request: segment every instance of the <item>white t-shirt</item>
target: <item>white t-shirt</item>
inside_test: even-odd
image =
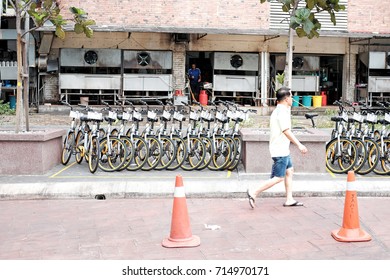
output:
[[[269,148],[271,157],[281,157],[288,156],[290,153],[289,144],[290,146],[290,140],[285,136],[283,132],[287,129],[291,129],[291,112],[290,107],[284,105],[278,104],[275,109],[272,113],[270,119],[270,135]]]

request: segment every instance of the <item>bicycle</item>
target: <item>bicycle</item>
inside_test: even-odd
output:
[[[101,149],[101,158],[99,164],[99,166],[102,170],[110,172],[118,170],[122,170],[126,168],[130,163],[133,157],[134,153],[133,144],[127,136],[123,135],[119,135],[117,129],[112,129],[112,124],[117,121],[117,112],[106,102],[104,100],[100,101],[106,106],[103,110],[108,111],[108,115],[103,118],[108,123],[106,133],[106,135],[100,139]]]
[[[183,138],[181,138],[180,133],[182,129],[182,122],[186,120],[183,115],[178,111],[174,109],[172,112],[165,109],[167,105],[173,106],[172,102],[168,101],[165,105],[160,103],[163,107],[163,113],[160,118],[161,122],[159,129],[157,131],[157,135],[163,135],[169,137],[173,141],[176,151],[174,155],[172,155],[173,159],[170,163],[166,168],[168,170],[175,170],[179,168],[187,157],[187,149],[186,144]],[[168,123],[172,118],[173,122],[178,121],[180,125],[179,129],[175,128],[173,123],[170,130],[168,130]]]
[[[143,137],[147,144],[148,150],[148,156],[147,160],[145,164],[141,169],[145,171],[149,171],[153,169],[160,164],[161,159],[163,152],[163,148],[161,143],[157,137],[151,134],[152,129],[151,128],[157,120],[157,115],[156,111],[150,110],[148,105],[145,101],[139,100],[140,103],[146,106],[147,112],[147,121],[146,126],[142,133],[141,132],[141,137]]]
[[[145,165],[147,160],[149,156],[149,150],[147,146],[147,142],[143,138],[139,136],[139,124],[143,119],[141,113],[135,110],[134,106],[131,102],[126,100],[124,103],[131,106],[132,111],[125,110],[125,106],[121,103],[119,103],[122,109],[122,114],[118,114],[117,118],[120,120],[120,127],[116,132],[119,137],[125,136],[129,139],[132,145],[133,149],[133,156],[128,164],[125,168],[129,171],[136,171],[140,169]],[[125,132],[126,128],[126,124],[131,121],[133,125]]]
[[[67,165],[70,160],[71,156],[76,154],[78,152],[76,142],[76,136],[79,130],[79,125],[80,119],[82,115],[83,114],[78,111],[77,111],[68,103],[64,101],[60,102],[69,107],[70,107],[70,112],[69,117],[73,118],[72,119],[71,122],[70,127],[64,139],[62,151],[61,156],[61,162],[63,165]]]
[[[203,142],[199,137],[195,126],[193,127],[191,123],[192,122],[195,124],[199,119],[198,111],[193,110],[190,105],[183,102],[181,103],[189,108],[189,121],[188,125],[187,130],[182,136],[185,142],[187,150],[187,155],[181,166],[182,169],[189,171],[197,169],[201,165],[205,158],[206,148]]]
[[[241,123],[246,119],[248,114],[251,113],[257,113],[257,110],[252,109],[248,109],[246,110],[238,108],[238,106],[234,103],[227,102],[227,103],[232,105],[235,109],[236,110],[234,114],[230,116],[231,121],[233,121],[233,128],[229,129],[225,126],[225,133],[233,138],[234,141],[236,145],[237,151],[237,152],[234,157],[233,155],[232,157],[229,164],[228,165],[228,170],[233,170],[237,167],[240,162],[242,158],[242,152],[243,142],[241,134],[239,133],[239,129],[240,123]]]

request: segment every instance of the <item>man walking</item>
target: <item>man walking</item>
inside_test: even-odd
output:
[[[293,199],[292,188],[293,167],[289,147],[291,142],[296,145],[297,145],[302,154],[306,153],[307,149],[294,135],[291,130],[291,116],[292,96],[289,88],[283,87],[276,92],[277,105],[270,118],[270,134],[269,149],[273,162],[271,175],[270,179],[261,184],[258,188],[251,192],[247,189],[247,194],[251,208],[255,208],[255,198],[262,192],[283,181],[284,181],[286,193],[286,201],[282,206],[303,206],[303,204]]]

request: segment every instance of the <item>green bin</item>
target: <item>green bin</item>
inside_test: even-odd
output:
[[[302,105],[306,107],[311,107],[312,96],[302,96]]]

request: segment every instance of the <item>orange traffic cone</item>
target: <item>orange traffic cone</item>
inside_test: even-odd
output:
[[[349,171],[347,178],[347,187],[345,201],[344,210],[343,223],[342,227],[338,230],[334,230],[331,234],[335,240],[342,242],[348,242],[371,241],[371,236],[360,228],[359,220],[358,207],[357,195],[355,181],[355,176],[354,171]]]
[[[176,178],[176,182],[174,194],[174,199],[172,216],[170,237],[163,239],[162,244],[163,247],[173,248],[184,247],[195,247],[200,245],[200,239],[198,236],[192,235],[189,219],[183,182],[182,176],[178,175]]]

